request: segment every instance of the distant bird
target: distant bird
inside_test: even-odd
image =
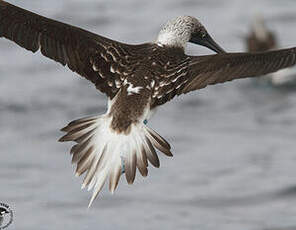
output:
[[[3,222],[4,216],[10,212],[4,208],[0,207],[0,229]]]
[[[253,20],[249,34],[245,37],[246,41],[247,51],[252,52],[262,52],[278,48],[278,45],[275,32],[268,29],[262,16],[260,15],[256,15]],[[272,73],[261,78],[264,82],[269,82],[276,86],[283,85],[287,85],[292,83],[296,83],[296,71],[290,68],[284,69],[274,73]]]
[[[67,133],[59,141],[74,141],[78,143],[71,148],[72,162],[77,164],[76,175],[79,176],[86,172],[82,187],[95,188],[89,205],[93,202],[109,176],[109,189],[112,193],[116,188],[123,169],[128,184],[133,184],[137,167],[142,176],[147,176],[148,160],[154,167],[159,167],[159,161],[155,148],[159,150],[168,156],[172,156],[171,148],[167,141],[146,125],[147,121],[155,108],[167,102],[176,96],[206,87],[206,86],[236,79],[263,75],[296,64],[296,48],[260,53],[226,53],[210,36],[205,28],[196,18],[188,16],[181,16],[169,21],[161,30],[155,42],[151,42],[138,45],[130,45],[111,40],[79,28],[46,18],[17,7],[0,0],[0,36],[4,37],[33,52],[40,50],[43,55],[58,62],[94,83],[97,89],[106,94],[109,100],[107,112],[102,115],[84,118],[70,122],[63,130]],[[215,55],[195,56],[189,56],[184,53],[187,41],[207,47],[220,54]]]
[[[246,38],[247,50],[250,52],[261,52],[277,48],[277,41],[274,32],[270,31],[265,24],[263,17],[259,15],[257,15],[253,20],[251,27],[250,33],[249,34]]]

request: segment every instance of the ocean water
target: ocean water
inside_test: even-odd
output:
[[[160,154],[161,166],[159,170],[149,166],[149,176],[143,180],[138,174],[134,185],[129,186],[122,177],[115,195],[111,195],[105,188],[89,210],[87,206],[91,193],[80,189],[81,178],[74,177],[69,154],[70,144],[61,144],[56,141],[63,134],[58,130],[72,120],[88,115],[104,113],[106,109],[106,97],[95,89],[92,84],[58,64],[37,54],[33,55],[10,42],[0,38],[0,202],[8,203],[14,212],[14,222],[8,229],[38,230],[59,229],[149,230],[154,229],[247,230],[296,230],[296,95],[292,90],[278,89],[259,85],[247,79],[210,87],[178,98],[161,107],[148,124],[171,143],[174,157],[169,159]],[[258,12],[265,16],[268,26],[277,32],[281,46],[290,47],[296,44],[296,2],[292,0],[182,0],[147,1],[131,0],[50,0],[28,0],[24,1],[8,0],[13,3],[52,18],[76,25],[113,39],[130,43],[140,43],[154,40],[160,28],[167,20],[179,15],[191,15],[199,18],[219,44],[228,51],[235,52],[245,50],[241,36],[247,33],[251,19]],[[187,53],[194,55],[212,53],[195,45],[188,45]]]

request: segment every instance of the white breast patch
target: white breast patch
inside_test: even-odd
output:
[[[127,89],[128,95],[137,94],[139,94],[141,89],[142,89],[144,88],[139,86],[135,87],[130,83],[129,84],[129,85]]]

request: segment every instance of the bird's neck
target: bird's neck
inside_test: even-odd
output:
[[[155,43],[161,46],[166,46],[182,48],[184,50],[185,50],[187,42],[188,39],[184,39],[181,37],[176,35],[175,33],[171,32],[163,32],[161,31],[158,36]]]

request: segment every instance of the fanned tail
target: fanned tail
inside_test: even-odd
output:
[[[113,130],[110,126],[112,117],[107,115],[100,115],[102,116],[87,117],[70,122],[67,126],[62,129],[66,134],[58,141],[73,141],[77,143],[71,149],[72,159],[72,163],[77,164],[75,176],[79,176],[86,173],[85,177],[82,184],[82,188],[88,187],[88,191],[93,188],[93,194],[89,204],[89,208],[101,190],[108,176],[109,178],[109,190],[113,193],[117,186],[121,175],[124,170],[126,179],[129,184],[133,183],[136,176],[136,167],[144,178],[148,173],[148,160],[155,168],[160,166],[158,155],[155,150],[155,148],[162,152],[168,156],[172,156],[169,143],[157,133],[142,123],[132,124],[129,134],[119,133]]]

